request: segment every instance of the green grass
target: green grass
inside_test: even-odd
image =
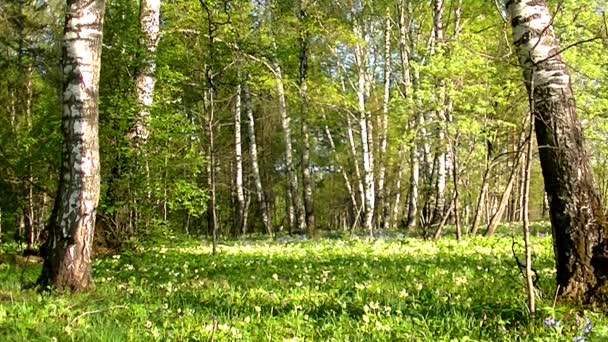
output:
[[[583,336],[577,314],[591,318],[593,331],[585,336],[588,342],[608,340],[608,320],[601,314],[558,305],[553,309],[554,277],[550,238],[534,238],[535,266],[541,277],[539,284],[542,295],[537,316],[530,318],[527,312],[522,278],[512,256],[510,237],[471,239],[459,242],[447,238],[437,243],[410,238],[390,238],[373,241],[352,238],[311,241],[295,239],[229,241],[220,244],[219,255],[211,257],[209,244],[179,237],[136,248],[118,255],[97,259],[94,264],[95,291],[85,294],[40,294],[32,290],[21,290],[21,284],[36,280],[40,266],[20,267],[10,263],[0,264],[0,340],[5,341],[149,341],[153,340],[194,341],[227,341],[463,341],[472,340],[495,341],[531,340],[536,341],[572,341],[574,336]],[[542,323],[547,316],[560,320],[560,327],[547,327]]]

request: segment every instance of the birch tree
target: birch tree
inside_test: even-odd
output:
[[[307,10],[306,8],[307,4],[307,0],[300,0],[298,9],[299,33],[299,73],[298,82],[300,101],[301,126],[302,136],[302,157],[301,161],[302,177],[302,182],[304,198],[304,209],[307,229],[309,235],[315,235],[315,222],[313,192],[313,179],[311,175],[310,162],[310,137],[308,123],[307,77],[308,75],[308,34],[306,26]]]
[[[63,106],[62,119],[62,130],[64,138],[59,188],[49,227],[49,237],[45,247],[45,258],[42,271],[38,281],[42,287],[53,286],[60,290],[87,290],[91,285],[91,256],[96,214],[100,190],[100,175],[98,133],[98,89],[105,0],[86,1],[82,0],[68,0],[64,31],[62,61],[63,84],[62,97]]]
[[[149,135],[149,129],[148,124],[150,113],[150,108],[153,103],[153,99],[156,82],[155,72],[156,70],[156,57],[155,55],[159,40],[160,34],[160,8],[161,0],[141,0],[140,5],[140,13],[139,22],[142,46],[145,52],[142,66],[136,78],[136,96],[139,107],[134,126],[131,133],[131,137],[138,145],[147,142]]]
[[[245,110],[246,110],[248,126],[247,125],[250,144],[250,150],[252,169],[258,204],[259,204],[263,223],[267,233],[272,236],[273,232],[268,207],[260,173],[258,157],[258,152],[256,134],[255,121],[249,88],[246,85],[243,90]]]
[[[384,229],[388,228],[390,217],[390,213],[389,204],[387,200],[385,183],[388,140],[388,120],[391,86],[391,42],[392,20],[388,6],[385,13],[384,36],[384,68],[383,72],[384,80],[384,92],[382,110],[382,114],[380,118],[379,137],[378,180],[378,187],[377,191],[378,195],[378,215],[381,219],[380,226]]]
[[[236,91],[233,120],[234,124],[234,159],[235,167],[234,171],[235,197],[236,206],[235,210],[234,227],[234,234],[238,235],[243,233],[245,202],[243,187],[243,164],[242,159],[241,126],[241,120],[242,86],[239,84]]]
[[[574,96],[571,87],[571,79],[560,49],[560,44],[553,27],[553,19],[545,1],[510,0],[505,3],[511,19],[513,41],[524,76],[525,85],[529,95],[531,111],[534,115],[536,136],[539,148],[540,161],[549,202],[557,273],[557,283],[562,297],[579,301],[608,301],[608,286],[606,282],[608,271],[608,226],[603,209],[595,189],[589,158],[587,154]]]

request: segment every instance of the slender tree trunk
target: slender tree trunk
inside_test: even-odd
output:
[[[470,231],[471,235],[475,236],[477,233],[483,212],[484,204],[486,203],[489,185],[489,178],[492,167],[491,157],[492,153],[491,142],[488,141],[486,145],[487,145],[485,168],[482,180],[481,188],[478,196],[477,203]]]
[[[576,111],[576,105],[566,64],[561,56],[559,43],[552,26],[552,19],[545,1],[519,1],[508,0],[507,5],[513,29],[513,39],[524,74],[525,84],[529,94],[531,110],[535,118],[535,128],[539,149],[541,167],[549,200],[557,273],[557,282],[562,298],[577,300],[608,302],[608,226],[604,212],[595,189],[589,158],[585,150],[581,126]]]
[[[456,229],[456,237],[458,241],[462,238],[462,234],[460,218],[459,199],[460,195],[459,190],[459,164],[457,150],[457,144],[458,136],[453,143],[451,151],[452,155],[453,164],[452,171],[452,178],[454,189],[454,196],[453,200],[454,214]]]
[[[356,180],[358,187],[358,191],[360,199],[360,206],[355,208],[356,213],[355,214],[356,216],[354,220],[356,222],[359,220],[360,212],[365,209],[366,201],[364,181],[363,177],[362,177],[359,165],[359,155],[358,157],[355,141],[352,124],[350,118],[351,117],[347,117],[347,131],[348,139],[352,157]]]
[[[92,285],[91,272],[91,257],[97,207],[100,190],[100,176],[98,130],[98,87],[99,79],[103,21],[105,0],[86,1],[82,0],[68,0],[65,24],[63,53],[62,57],[63,87],[62,100],[63,104],[62,127],[64,138],[62,153],[61,175],[58,192],[49,228],[49,238],[46,244],[46,256],[38,283],[44,287],[51,285],[60,290],[86,290]]]
[[[387,199],[387,190],[385,187],[385,183],[387,156],[388,136],[388,119],[390,99],[391,83],[391,41],[392,21],[389,8],[387,6],[385,17],[384,44],[384,91],[382,113],[380,118],[379,136],[378,177],[378,187],[377,191],[378,197],[378,215],[381,219],[380,226],[383,229],[387,229],[390,222],[390,214],[389,203]]]
[[[239,83],[237,86],[237,92],[235,102],[233,122],[234,120],[234,141],[235,145],[234,149],[235,163],[234,183],[235,191],[235,219],[234,234],[237,235],[243,234],[245,201],[243,187],[243,172],[241,126],[241,111],[242,87]]]
[[[507,185],[501,196],[495,213],[491,216],[490,221],[484,234],[487,237],[492,236],[495,232],[503,216],[508,204],[516,178],[517,166],[515,166],[512,170],[509,177]],[[520,158],[520,151],[518,151],[517,160],[517,164]]]
[[[302,182],[304,197],[304,210],[306,222],[307,234],[314,237],[316,233],[315,230],[315,222],[313,192],[313,179],[311,175],[310,162],[310,138],[308,124],[307,78],[308,66],[308,35],[306,25],[306,20],[307,16],[306,9],[306,0],[299,0],[299,6],[298,17],[300,24],[300,33],[299,42],[300,46],[299,57],[299,76],[298,80],[300,103],[302,139],[302,161],[301,165],[302,171]]]
[[[402,184],[402,181],[405,170],[406,158],[406,148],[404,144],[402,144],[399,151],[399,158],[398,169],[396,173],[393,190],[394,194],[392,212],[391,223],[391,227],[398,227],[399,213],[401,210]],[[409,222],[411,211],[410,203],[416,203],[416,200],[412,201],[409,199],[407,203],[408,205],[407,219],[409,224]],[[412,189],[412,183],[410,183],[409,196],[417,196],[417,189],[415,190]],[[410,228],[409,226],[406,228]],[[414,219],[415,221],[415,214]]]
[[[411,29],[410,25],[406,22],[406,11],[409,18],[412,14],[411,1],[400,0],[398,4],[399,18],[399,43],[402,81],[401,84],[401,96],[406,99],[414,94],[412,90],[412,79],[416,79],[416,77],[411,77],[410,56],[407,42],[409,33],[411,42],[411,48],[415,49],[415,39],[412,39]],[[414,132],[410,150],[410,175],[408,196],[406,225],[407,229],[412,230],[415,228],[417,220],[420,170],[420,157],[418,144],[417,119],[417,115],[413,115],[409,124],[409,129]],[[403,173],[403,159],[405,159],[404,149],[400,153],[400,163],[399,174]],[[395,205],[393,215],[393,222],[397,221],[397,213],[398,207]],[[398,192],[397,196],[401,195]]]
[[[248,130],[250,142],[250,151],[253,175],[257,199],[261,211],[263,224],[268,235],[272,237],[273,234],[272,223],[269,217],[269,212],[263,187],[260,172],[258,158],[258,153],[256,137],[255,120],[253,113],[253,107],[249,90],[246,85],[244,88],[244,97],[245,105],[248,121]]]
[[[355,192],[354,192],[346,170],[345,168],[340,166],[341,174],[344,180],[346,189],[347,189],[353,210],[357,210],[358,204],[356,198]],[[336,151],[336,146],[332,135],[327,124],[324,129],[329,142],[331,150],[335,153]],[[325,122],[327,120],[324,114]],[[354,217],[353,220],[354,222]]]
[[[285,143],[285,160],[288,176],[289,197],[291,202],[288,206],[293,207],[293,211],[295,215],[295,220],[292,224],[297,225],[297,227],[292,227],[304,232],[307,230],[304,210],[298,190],[298,179],[293,157],[293,148],[291,128],[291,119],[288,113],[285,95],[282,71],[281,68],[276,61],[273,61],[273,68],[275,77],[277,94],[279,103],[279,110]]]
[[[534,120],[531,119],[528,137],[528,141],[526,145],[526,151],[524,167],[524,188],[522,189],[523,195],[523,204],[522,208],[523,214],[523,229],[525,253],[525,273],[528,301],[528,307],[530,314],[534,314],[536,310],[535,299],[535,291],[533,279],[532,260],[532,254],[530,238],[529,215],[529,199],[530,179],[530,175],[532,152],[532,136],[534,128]]]
[[[373,136],[371,130],[372,126],[370,113],[366,108],[367,78],[367,58],[365,48],[358,42],[355,48],[355,61],[358,71],[357,95],[358,103],[360,132],[362,151],[364,178],[364,189],[365,199],[363,228],[367,230],[370,236],[373,236],[373,225],[375,205],[376,199],[374,185],[373,148]],[[363,33],[358,24],[355,24],[354,31],[357,36],[363,37]]]
[[[206,130],[208,138],[207,155],[207,185],[209,194],[207,204],[207,223],[208,231],[212,237],[212,252],[214,256],[216,253],[218,230],[217,208],[216,195],[216,170],[215,147],[215,129],[214,125],[215,117],[215,93],[213,87],[213,82],[211,70],[208,65],[206,66],[207,84],[207,88],[205,96],[205,107],[207,116],[206,119]]]

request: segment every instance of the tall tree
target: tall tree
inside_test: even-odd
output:
[[[561,53],[559,41],[552,25],[553,20],[545,1],[508,0],[506,4],[511,18],[513,41],[523,73],[530,100],[530,109],[535,119],[535,129],[545,187],[549,200],[557,273],[557,280],[562,298],[591,301],[596,300],[608,302],[608,224],[598,196],[595,190],[589,158],[585,149],[581,125],[578,118],[575,100],[571,87],[571,79]]]
[[[245,202],[243,186],[243,172],[242,149],[241,124],[242,92],[242,88],[241,84],[238,84],[234,108],[234,162],[235,166],[234,170],[235,202],[234,233],[238,235],[243,233],[244,225],[244,218]]]
[[[380,224],[381,228],[386,229],[390,223],[390,214],[389,203],[387,199],[387,190],[385,185],[388,141],[388,124],[391,84],[391,40],[392,22],[391,13],[388,6],[385,11],[384,38],[384,68],[383,72],[384,80],[384,92],[382,110],[382,115],[380,116],[379,135],[378,182],[377,196],[378,202],[378,216],[381,220]]]
[[[134,126],[130,135],[136,144],[142,144],[147,141],[149,134],[149,124],[150,108],[153,103],[153,99],[156,82],[155,72],[156,70],[156,57],[155,55],[159,40],[160,34],[160,8],[161,0],[141,0],[139,21],[141,38],[141,44],[144,51],[143,63],[136,77],[136,93],[139,106]]]
[[[98,88],[100,67],[103,19],[105,10],[105,0],[86,1],[82,0],[68,0],[64,32],[64,45],[62,57],[63,87],[62,98],[63,102],[62,129],[64,138],[59,188],[49,227],[49,237],[45,247],[45,259],[39,280],[39,284],[45,287],[51,285],[61,290],[85,290],[91,286],[91,257],[97,207],[100,189],[100,176],[98,130]]]
[[[261,211],[263,224],[267,232],[271,237],[273,233],[272,228],[272,223],[269,216],[270,216],[260,173],[258,158],[258,152],[256,134],[255,121],[249,88],[245,85],[243,88],[244,102],[248,124],[248,131],[250,142],[250,150],[252,169],[256,191],[257,200]]]
[[[307,7],[308,5],[306,0],[300,0],[298,9],[299,33],[299,73],[298,82],[300,101],[302,140],[302,158],[301,162],[302,174],[302,182],[304,197],[304,208],[306,220],[306,225],[309,235],[315,235],[315,222],[313,192],[313,179],[311,175],[310,162],[310,137],[308,123],[308,112],[307,87],[309,42],[308,31],[307,26]]]
[[[373,140],[371,113],[366,107],[369,86],[368,72],[369,52],[366,46],[361,42],[366,42],[366,34],[360,22],[360,18],[355,18],[353,25],[354,34],[358,37],[354,53],[358,79],[357,84],[357,98],[359,117],[360,134],[362,150],[364,193],[365,199],[363,226],[373,237],[373,228],[374,212],[376,199],[374,175]]]

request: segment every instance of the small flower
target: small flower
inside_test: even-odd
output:
[[[559,327],[560,323],[560,321],[555,319],[552,317],[546,317],[543,322],[545,327]]]
[[[591,332],[593,327],[592,324],[591,320],[589,318],[585,317],[585,324],[582,330],[583,335],[584,334],[587,334]]]

